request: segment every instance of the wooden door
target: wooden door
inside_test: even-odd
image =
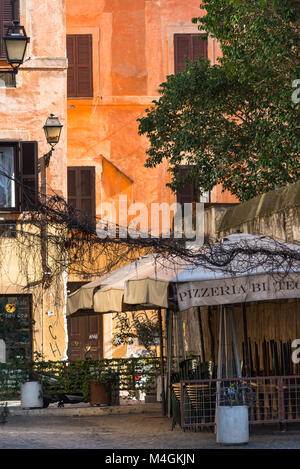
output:
[[[72,316],[68,317],[68,357],[69,361],[83,360],[85,356],[86,347],[90,347],[90,351],[86,356],[92,359],[99,359],[103,357],[103,315],[87,314],[78,316]]]

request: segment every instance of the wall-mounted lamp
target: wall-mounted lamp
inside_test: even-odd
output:
[[[45,155],[44,154],[45,160],[45,166],[48,167],[52,153],[56,144],[59,142],[62,128],[63,126],[60,122],[58,118],[54,114],[50,114],[50,115],[47,119],[45,124],[43,128],[45,133],[46,139],[50,146],[51,146],[51,150]]]
[[[6,34],[3,38],[8,63],[11,67],[11,70],[0,70],[1,73],[13,73],[17,74],[19,66],[23,63],[28,42],[31,40],[26,34],[25,28],[19,24],[19,20],[14,20],[12,25],[8,27]]]

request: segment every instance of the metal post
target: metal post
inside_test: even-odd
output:
[[[163,336],[162,319],[161,308],[158,308],[158,319],[159,323],[160,343],[160,360],[161,376],[162,396],[162,407],[163,413],[165,416],[166,412],[166,408],[165,387],[165,382],[164,363],[163,342]]]
[[[169,310],[167,310],[167,325],[168,323],[167,330],[167,398],[168,416],[170,419],[171,415],[171,371],[172,367],[173,345],[173,312]]]
[[[227,310],[225,306],[223,306],[223,319],[224,341],[224,352],[225,358],[224,356],[225,368],[225,376],[228,377],[228,323]]]
[[[280,423],[282,424],[285,419],[284,399],[283,384],[283,377],[281,376],[277,378],[278,380],[278,418]]]
[[[181,355],[184,361],[186,358],[184,342],[184,337],[183,326],[182,315],[180,310],[178,310],[177,313],[178,322],[180,341]]]
[[[205,346],[204,342],[203,329],[201,313],[201,308],[199,307],[197,308],[198,312],[199,329],[200,337],[201,357],[201,359],[203,363],[206,361],[205,358]]]
[[[224,313],[224,307],[222,304],[220,307],[220,314],[219,335],[219,339],[218,360],[217,376],[216,391],[216,397],[215,416],[215,420],[217,423],[217,417],[218,407],[220,400],[220,379],[222,378],[223,354],[223,345]]]
[[[44,317],[45,311],[44,307],[45,297],[45,285],[44,281],[46,277],[45,275],[48,271],[47,258],[47,229],[44,215],[42,215],[41,222],[41,232],[40,230],[41,238],[41,251],[42,273],[42,281],[41,285],[42,293],[42,316],[41,320],[42,334],[42,345],[41,343],[42,351],[42,357],[44,354]],[[42,204],[46,205],[47,199],[47,169],[45,163],[45,158],[44,156],[40,159],[41,181],[41,196]]]
[[[248,339],[247,322],[246,307],[246,303],[243,303],[242,305],[243,321],[244,340],[245,348],[245,362],[246,376],[250,376],[250,372],[249,353]]]
[[[234,313],[234,307],[233,305],[230,309],[231,324],[232,328],[233,341],[233,345],[235,360],[237,375],[237,377],[241,378],[242,377],[240,360],[239,356],[238,345],[237,339],[236,328]]]

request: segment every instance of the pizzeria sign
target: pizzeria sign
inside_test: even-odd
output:
[[[213,280],[199,281],[177,284],[177,296],[179,309],[182,311],[197,306],[215,305],[224,304],[240,303],[254,301],[261,301],[277,299],[300,298],[300,273],[261,275],[242,277],[235,277]]]

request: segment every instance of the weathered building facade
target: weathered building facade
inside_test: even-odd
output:
[[[147,139],[138,135],[138,119],[159,95],[158,90],[160,84],[165,81],[166,76],[184,69],[186,58],[195,61],[200,54],[208,58],[214,64],[221,51],[215,39],[211,37],[200,42],[197,38],[201,33],[191,19],[201,14],[198,0],[159,0],[87,0],[83,2],[66,1],[67,18],[68,100],[68,195],[70,203],[94,216],[104,216],[102,209],[104,203],[113,203],[118,214],[120,201],[129,207],[133,204],[144,204],[151,214],[150,204],[163,203],[170,205],[176,201],[176,196],[165,186],[169,179],[167,162],[156,168],[145,168]],[[69,326],[71,343],[79,344],[78,336],[98,337],[101,332],[104,338],[103,349],[104,356],[109,357],[118,352],[111,346],[112,315],[104,315],[100,324],[91,318],[71,318]],[[227,192],[223,193],[220,187],[216,187],[203,201],[213,204],[236,203],[236,199]],[[190,185],[177,195],[178,202],[195,202],[200,200],[194,187]],[[117,215],[116,223],[123,224]]]
[[[40,188],[42,176],[38,162],[48,150],[42,127],[50,113],[56,114],[64,126],[61,138],[47,170],[47,187],[67,199],[75,207],[92,216],[102,216],[103,202],[113,203],[117,209],[121,200],[129,207],[133,204],[144,204],[150,213],[152,203],[199,202],[197,188],[190,186],[184,188],[183,193],[175,195],[165,186],[169,179],[167,162],[154,169],[145,168],[147,139],[138,135],[138,119],[158,96],[158,87],[168,76],[183,69],[186,58],[196,61],[199,54],[208,57],[214,64],[220,52],[219,46],[212,36],[205,41],[197,41],[200,32],[191,19],[200,14],[198,0],[189,0],[183,4],[181,0],[88,0],[84,2],[73,2],[69,0],[0,0],[0,33],[4,35],[6,26],[14,19],[19,19],[30,38],[24,62],[15,78],[1,74],[1,68],[8,68],[2,43],[1,46],[0,69],[0,143],[4,152],[12,155],[16,162],[21,156],[33,165],[26,177]],[[47,360],[67,357],[68,337],[65,307],[68,280],[69,290],[78,286],[78,278],[63,276],[56,286],[45,289],[41,286],[23,290],[27,284],[36,280],[36,267],[32,254],[22,252],[16,239],[7,236],[1,239],[2,247],[0,285],[4,305],[15,301],[21,303],[35,321],[32,338],[33,350],[40,352]],[[92,345],[96,356],[112,357],[115,353],[122,356],[124,349],[116,350],[112,345],[112,314],[101,316],[86,316],[69,323],[69,344],[73,341],[82,353],[84,345]],[[11,198],[10,207],[0,206],[2,223],[13,227],[27,210],[16,205]],[[213,207],[236,203],[235,198],[218,186],[202,199]],[[12,187],[5,196],[12,197]]]
[[[41,185],[42,175],[39,163],[42,157],[49,149],[42,127],[50,113],[56,114],[64,126],[60,142],[53,154],[47,173],[47,186],[66,198],[67,193],[66,124],[66,84],[67,66],[65,36],[65,0],[0,0],[0,30],[1,34],[0,73],[0,141],[1,171],[8,173],[11,179],[1,176],[0,184],[1,196],[0,206],[1,232],[0,294],[1,312],[9,304],[14,303],[17,309],[30,316],[35,322],[28,343],[32,350],[40,353],[46,359],[54,360],[66,357],[67,337],[64,310],[65,296],[64,279],[60,279],[58,292],[54,287],[45,290],[40,283],[33,288],[26,288],[29,282],[39,281],[40,275],[33,252],[21,246],[19,235],[15,234],[20,218],[26,216],[26,207],[20,197],[25,179],[34,191]],[[1,37],[14,19],[18,19],[30,38],[24,62],[15,77],[1,73],[1,69],[9,69]]]

